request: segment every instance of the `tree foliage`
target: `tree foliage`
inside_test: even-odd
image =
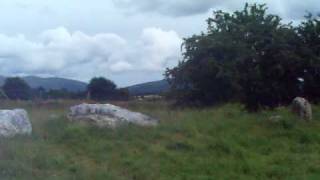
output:
[[[300,71],[301,75],[305,81],[305,85],[304,90],[305,95],[312,99],[316,102],[319,102],[320,98],[320,90],[319,92],[320,86],[320,23],[319,16],[317,17],[312,16],[312,14],[305,16],[306,20],[300,24],[298,28],[297,27],[297,32],[301,41],[301,43],[298,53],[302,57],[304,57],[304,61],[301,63],[303,67]]]
[[[253,5],[246,4],[243,10],[232,13],[220,11],[215,11],[212,17],[207,20],[208,24],[207,32],[199,35],[195,35],[184,40],[184,57],[177,67],[167,70],[165,75],[171,85],[172,91],[172,95],[176,98],[178,103],[186,104],[207,105],[234,100],[241,100],[246,106],[248,110],[255,111],[267,107],[273,108],[281,104],[286,104],[292,100],[296,95],[305,95],[310,96],[314,99],[320,97],[320,93],[315,89],[319,89],[319,79],[320,31],[319,20],[310,15],[299,27],[294,27],[290,24],[284,24],[279,16],[266,13],[268,8],[264,5],[253,4]],[[306,81],[303,87],[299,83],[298,78],[302,78]]]
[[[89,92],[92,99],[95,100],[99,101],[104,100],[109,100],[113,98],[115,96],[116,92],[116,87],[115,83],[110,80],[106,79],[102,77],[92,78],[91,80],[87,88],[88,88],[88,92]]]
[[[14,78],[7,78],[3,86],[3,89],[5,93],[10,99],[15,100],[26,100],[30,99],[31,95],[31,90],[28,84],[22,79],[17,77],[12,77]]]

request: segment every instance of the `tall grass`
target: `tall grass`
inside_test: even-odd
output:
[[[88,125],[70,123],[66,118],[67,108],[71,105],[79,102],[61,102],[40,104],[21,102],[5,102],[0,104],[1,108],[21,107],[28,110],[33,126],[34,131],[31,137],[17,137],[10,139],[0,139],[0,179],[75,179],[79,180],[84,179],[136,179],[140,180],[161,179],[165,180],[170,179],[320,179],[320,124],[318,120],[320,116],[320,107],[314,107],[315,114],[314,121],[310,123],[302,122],[294,116],[285,108],[253,114],[246,113],[239,104],[229,104],[219,107],[203,109],[173,109],[164,103],[150,102],[131,102],[123,105],[133,110],[143,112],[159,119],[161,123],[158,127],[148,128],[127,125],[115,130],[104,128],[98,128]],[[269,120],[272,115],[282,116],[276,121]]]

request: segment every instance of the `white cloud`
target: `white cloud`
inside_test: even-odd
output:
[[[159,28],[149,28],[144,30],[142,34],[141,39],[138,43],[137,47],[139,47],[140,51],[137,51],[139,59],[138,64],[140,64],[142,68],[146,70],[157,71],[163,71],[165,67],[171,67],[177,63],[177,59],[180,59],[180,49],[182,42],[182,40],[175,31],[164,31]]]
[[[144,29],[138,41],[134,43],[130,43],[123,38],[115,34],[107,33],[92,35],[88,35],[80,31],[74,32],[69,32],[64,26],[56,29],[48,30],[42,33],[34,40],[27,39],[24,35],[8,36],[4,34],[0,34],[0,71],[5,75],[13,75],[22,74],[39,75],[60,76],[84,80],[88,80],[94,76],[106,76],[110,75],[114,76],[118,73],[141,71],[149,71],[162,73],[166,67],[172,66],[176,65],[180,57],[180,48],[182,40],[176,32],[172,31],[165,31],[159,28],[148,28]],[[134,78],[129,76],[127,78]]]

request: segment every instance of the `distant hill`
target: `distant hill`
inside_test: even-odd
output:
[[[35,76],[25,76],[27,77],[22,77],[29,85],[30,87],[35,88],[42,87],[47,90],[54,89],[52,90],[62,89],[66,89],[69,91],[74,92],[83,91],[86,89],[87,83],[86,83],[79,81],[62,78],[58,78],[54,77],[50,78],[43,78]],[[7,77],[1,76],[0,77],[0,83],[1,87],[3,85],[6,78]]]
[[[165,80],[159,80],[161,81],[157,81],[145,83],[135,85],[127,87],[131,96],[146,95],[155,94],[159,94],[165,92],[169,90],[169,85],[167,81]]]
[[[86,90],[87,85],[88,84],[80,81],[63,78],[59,78],[55,77],[45,78],[34,76],[26,76],[24,77],[20,77],[23,79],[28,83],[30,87],[35,88],[42,87],[47,90],[54,89],[52,90],[63,89],[63,88],[69,90],[67,91],[75,92],[82,91]],[[169,85],[167,81],[165,80],[159,80],[161,81],[156,81],[139,84],[127,87],[129,91],[130,95],[134,96],[143,95],[159,94],[165,92],[169,90]],[[0,85],[1,87],[4,83],[4,82],[7,77],[3,76],[0,76]]]

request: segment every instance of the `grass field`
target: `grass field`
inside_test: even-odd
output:
[[[33,134],[29,137],[17,137],[10,139],[0,139],[0,179],[60,180],[89,180],[99,179],[104,180],[111,179],[136,180],[209,179],[320,179],[320,107],[314,107],[314,121],[310,123],[301,122],[285,108],[253,114],[245,113],[239,104],[230,104],[218,107],[199,110],[195,109],[174,110],[163,103],[130,103],[126,105],[129,109],[146,113],[161,120],[160,126],[152,128],[142,128],[129,125],[116,130],[106,129],[99,129],[88,125],[68,123],[65,115],[69,106],[77,102],[55,102],[47,104],[4,102],[0,104],[0,108],[22,107],[27,109],[33,125]],[[273,115],[281,115],[281,119],[275,122],[268,119]]]

